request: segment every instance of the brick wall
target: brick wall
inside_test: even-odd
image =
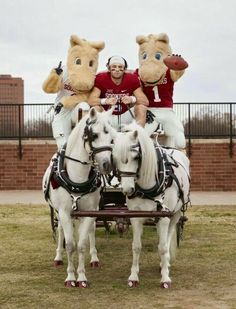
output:
[[[192,145],[191,166],[192,190],[199,191],[236,191],[236,142],[234,139],[233,150],[233,157],[231,158],[229,154],[229,140],[208,140],[204,139],[202,140],[194,140]]]
[[[0,190],[31,190],[35,189],[40,190],[41,186],[42,177],[52,155],[56,150],[56,146],[54,141],[33,141],[23,141],[23,156],[21,161],[18,157],[18,143],[15,141],[0,141]],[[192,191],[236,191],[236,141],[234,141],[234,155],[231,159],[229,155],[229,144],[228,140],[192,140],[191,168],[192,182]]]
[[[18,154],[18,143],[15,141],[0,141],[0,190],[26,190],[41,189],[42,178],[45,170],[49,163],[50,158],[57,148],[54,141],[24,141],[22,146],[23,150],[23,156],[21,160],[19,159]]]

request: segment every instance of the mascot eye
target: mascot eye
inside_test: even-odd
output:
[[[81,65],[81,59],[79,58],[78,57],[75,61],[75,62],[77,65]]]
[[[143,53],[142,57],[144,61],[147,57],[147,53]]]
[[[155,56],[156,59],[159,60],[161,59],[161,53],[156,53]]]
[[[89,66],[92,67],[94,63],[92,60],[89,62]]]

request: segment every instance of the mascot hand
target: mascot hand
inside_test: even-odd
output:
[[[55,68],[56,73],[60,76],[62,74],[63,70],[61,67],[62,62],[60,61],[58,66],[59,67]]]
[[[63,106],[64,105],[60,102],[56,105],[55,110],[55,115],[59,114]]]

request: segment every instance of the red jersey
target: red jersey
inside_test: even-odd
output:
[[[141,86],[138,76],[131,73],[124,73],[124,75],[120,85],[116,85],[112,80],[111,77],[110,72],[103,72],[96,75],[95,83],[95,87],[97,87],[101,92],[101,98],[106,98],[115,97],[119,99],[123,97],[124,96],[132,96],[134,91]],[[122,104],[116,104],[116,107],[113,113],[115,115],[116,115],[122,114],[127,111],[127,108],[126,104],[120,103]],[[103,105],[104,109],[107,110],[111,107],[107,105]]]
[[[145,85],[141,80],[143,90],[149,101],[149,107],[164,108],[173,108],[173,95],[174,83],[171,78],[170,75],[170,70],[168,69],[162,83],[154,86],[149,86]],[[136,75],[138,75],[138,68],[135,72]]]

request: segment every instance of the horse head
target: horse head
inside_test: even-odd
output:
[[[117,169],[118,174],[121,179],[121,186],[123,193],[129,196],[134,192],[136,182],[144,187],[150,187],[150,181],[155,178],[155,172],[157,168],[157,164],[156,159],[155,152],[153,149],[153,144],[151,140],[146,133],[143,128],[133,123],[133,124],[124,127],[123,132],[118,133],[114,141],[114,145],[112,154],[114,163]]]
[[[167,70],[167,66],[164,64],[163,59],[172,54],[171,48],[169,44],[169,38],[166,33],[162,33],[157,35],[151,34],[147,36],[140,35],[136,37],[136,41],[139,45],[139,75],[141,79],[144,84],[149,85],[155,85],[163,81],[163,79]]]
[[[83,136],[84,144],[87,151],[90,155],[92,159],[98,166],[101,173],[105,174],[109,173],[112,169],[112,163],[111,159],[112,145],[113,140],[117,132],[110,126],[108,119],[109,119],[110,112],[105,112],[101,113],[97,112],[95,108],[91,108],[89,112],[87,117],[85,117],[85,124]]]
[[[95,76],[98,66],[98,57],[99,53],[105,46],[104,42],[92,42],[81,39],[77,35],[72,35],[70,39],[70,47],[68,53],[67,62],[68,76],[70,83],[71,87],[78,93],[89,92],[94,85]]]

